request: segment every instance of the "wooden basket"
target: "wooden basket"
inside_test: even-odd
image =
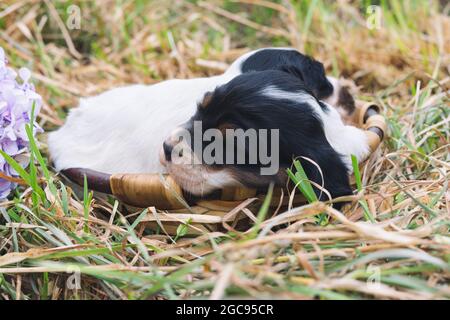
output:
[[[201,233],[207,231],[216,231],[225,223],[234,226],[246,215],[242,212],[244,208],[256,208],[266,196],[254,189],[238,187],[225,188],[203,199],[187,199],[182,190],[170,176],[162,174],[107,174],[83,168],[64,169],[63,175],[82,186],[84,182],[85,175],[90,189],[113,195],[127,205],[130,211],[135,212],[139,208],[149,208],[151,213],[143,221],[147,222],[150,228],[161,228],[169,234],[175,234],[177,226],[181,223],[187,223],[190,233]],[[374,152],[386,135],[387,126],[385,119],[380,113],[380,108],[375,104],[357,101],[352,121],[355,126],[365,130],[371,151]],[[289,200],[288,190],[280,188],[272,192],[271,207],[286,207],[289,201],[294,205],[305,204],[305,199],[299,194]]]

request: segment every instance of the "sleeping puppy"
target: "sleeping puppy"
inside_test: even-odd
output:
[[[64,125],[56,131],[49,134],[48,141],[50,155],[57,171],[69,168],[86,168],[108,173],[136,173],[165,172],[165,168],[160,164],[158,150],[174,128],[185,122],[195,113],[198,102],[202,100],[206,92],[212,91],[218,86],[225,84],[242,73],[267,70],[281,70],[300,80],[315,96],[324,101],[333,101],[333,106],[347,114],[353,112],[354,104],[352,99],[340,99],[341,96],[352,97],[348,94],[342,94],[346,89],[341,87],[337,80],[326,77],[323,66],[320,62],[306,56],[293,49],[285,48],[267,48],[250,52],[237,59],[224,74],[212,77],[182,80],[178,79],[165,81],[152,85],[131,85],[110,90],[94,97],[80,99],[80,104],[78,108],[71,110]]]
[[[229,82],[206,94],[202,102],[198,104],[196,113],[189,121],[173,131],[170,137],[165,141],[161,150],[161,163],[166,166],[169,173],[184,190],[194,195],[204,195],[224,186],[244,186],[254,188],[266,188],[271,182],[283,187],[287,180],[286,169],[291,167],[293,159],[298,158],[301,162],[309,179],[328,190],[332,198],[353,193],[349,184],[349,174],[351,170],[350,154],[354,154],[360,159],[365,158],[369,152],[366,136],[362,130],[344,124],[337,110],[328,104],[319,100],[311,87],[299,77],[296,71],[290,72],[274,70],[256,72],[252,71],[238,76]],[[328,200],[326,194],[316,189],[318,196],[323,200]]]

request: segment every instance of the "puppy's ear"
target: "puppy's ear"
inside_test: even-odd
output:
[[[302,80],[305,84],[313,93],[318,99],[323,99],[329,97],[333,92],[333,86],[326,76],[323,64],[307,56],[303,56],[303,58],[298,60],[294,64],[282,66],[280,67],[281,71],[289,73],[297,77]]]
[[[278,70],[287,72],[301,79],[317,98],[322,99],[330,96],[333,92],[333,87],[329,80],[326,77],[324,68],[322,63],[293,49],[286,50],[286,49],[267,48],[257,51],[247,58],[242,64],[241,69],[243,73],[254,71]]]
[[[350,186],[348,171],[341,155],[335,151],[328,141],[323,130],[321,121],[313,116],[313,109],[302,118],[288,119],[294,123],[302,123],[306,124],[302,126],[291,126],[288,122],[280,133],[280,141],[284,141],[279,150],[283,152],[280,163],[287,167],[290,167],[293,159],[298,159],[301,163],[304,170],[308,178],[319,186],[323,183],[323,187],[330,193],[333,198],[352,194],[352,190]],[[318,188],[313,186],[314,191],[320,200],[328,200],[327,195]]]

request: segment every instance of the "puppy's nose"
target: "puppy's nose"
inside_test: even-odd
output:
[[[165,142],[164,141],[163,146],[164,154],[166,161],[170,162],[171,160],[171,156],[173,148],[173,146],[172,145]]]

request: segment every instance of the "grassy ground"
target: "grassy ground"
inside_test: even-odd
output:
[[[355,193],[352,205],[339,212],[319,203],[296,208],[245,232],[230,231],[205,233],[196,237],[188,237],[182,224],[175,238],[145,228],[143,223],[150,210],[136,211],[135,220],[125,220],[120,203],[114,201],[92,200],[88,192],[80,200],[57,177],[46,162],[45,134],[39,137],[43,160],[35,149],[37,176],[32,174],[30,186],[20,186],[10,199],[0,204],[0,299],[166,299],[252,297],[258,298],[329,299],[382,298],[393,299],[450,299],[450,248],[449,133],[450,109],[448,104],[450,27],[449,6],[444,7],[445,1],[266,1],[262,0],[220,1],[151,1],[139,0],[71,1],[8,0],[0,2],[0,42],[14,67],[25,65],[33,70],[38,92],[43,96],[46,104],[38,119],[47,132],[62,124],[69,108],[76,106],[78,99],[124,83],[150,83],[174,77],[185,78],[219,73],[235,58],[248,50],[266,46],[292,46],[323,61],[328,73],[354,80],[356,96],[375,101],[382,106],[389,123],[390,136],[362,170],[362,190]],[[74,3],[81,9],[81,30],[67,30],[68,8]],[[382,19],[379,26],[367,7],[378,3]],[[317,225],[313,215],[325,212],[330,219],[327,225]],[[367,215],[373,217],[374,222],[366,222]],[[270,225],[283,227],[271,231]]]

